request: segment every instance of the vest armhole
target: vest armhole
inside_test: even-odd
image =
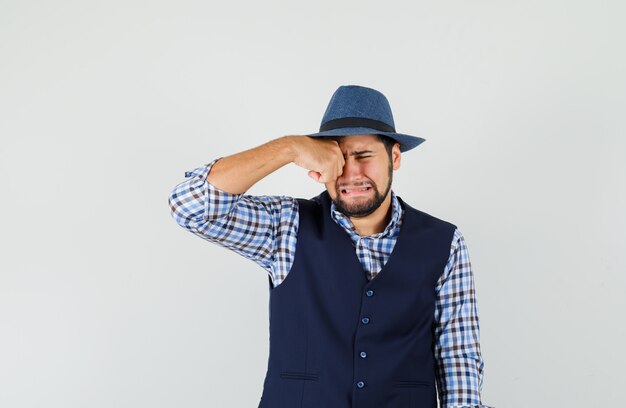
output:
[[[309,199],[297,198],[298,207],[299,225],[302,225],[303,222],[307,222],[318,215],[321,216],[321,204],[314,199]]]

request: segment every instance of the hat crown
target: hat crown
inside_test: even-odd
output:
[[[319,132],[304,135],[311,137],[325,137],[348,136],[368,134],[375,134],[389,137],[400,144],[400,151],[404,152],[414,148],[426,140],[421,137],[400,133],[395,130],[395,125],[390,105],[386,97],[380,92],[371,88],[355,85],[345,85],[340,87],[333,93],[322,119]]]
[[[345,85],[339,87],[333,94],[321,121],[321,125],[332,120],[344,118],[364,118],[379,121],[395,128],[394,121],[390,105],[386,97],[380,92],[371,88],[355,85]]]

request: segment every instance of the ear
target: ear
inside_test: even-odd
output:
[[[398,170],[400,168],[401,162],[401,156],[400,145],[401,144],[397,143],[392,147],[392,157],[391,155],[394,170]]]

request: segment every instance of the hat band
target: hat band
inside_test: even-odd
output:
[[[395,128],[381,121],[366,118],[356,117],[345,117],[331,120],[325,123],[320,126],[320,132],[339,128],[356,127],[365,127],[374,129],[386,132],[395,132]]]

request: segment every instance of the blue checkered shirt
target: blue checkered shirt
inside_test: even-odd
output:
[[[186,180],[175,186],[169,197],[170,212],[178,224],[201,238],[227,248],[253,261],[267,271],[275,288],[284,280],[290,269],[294,259],[299,218],[297,199],[287,196],[257,196],[227,193],[210,184],[206,178],[212,166],[220,157],[205,165],[185,173]],[[483,378],[483,362],[480,350],[478,313],[472,271],[467,247],[461,233],[457,228],[452,239],[449,259],[436,286],[435,325],[434,335],[435,339],[434,351],[437,368],[437,386],[441,408],[483,408],[480,396]],[[336,210],[334,203],[331,204],[331,216],[349,235],[368,279],[374,278],[384,265],[393,250],[402,222],[403,209],[392,189],[392,217],[384,231],[363,238],[359,235],[348,217]]]

